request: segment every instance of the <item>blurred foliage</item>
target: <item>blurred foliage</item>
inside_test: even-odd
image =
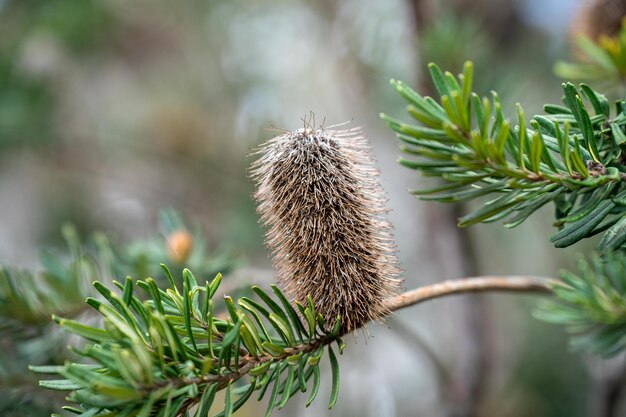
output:
[[[56,100],[52,81],[36,71],[28,71],[24,66],[29,44],[33,48],[35,38],[48,39],[60,42],[63,48],[73,54],[82,55],[89,54],[96,50],[99,42],[107,41],[113,21],[112,15],[103,2],[96,0],[88,0],[77,2],[70,0],[33,1],[29,0],[7,0],[0,5],[0,21],[2,25],[2,39],[0,39],[0,146],[31,144],[44,144],[58,138],[53,124]]]
[[[76,54],[87,54],[106,43],[111,35],[115,24],[114,15],[105,2],[97,0],[86,0],[78,2],[70,0],[52,0],[44,2],[36,1],[9,1],[9,5],[4,7],[14,7],[22,9],[16,12],[24,19],[21,23],[25,28],[54,34],[70,51]]]
[[[112,276],[117,277],[128,275],[136,277],[151,277],[165,283],[165,276],[159,264],[165,262],[171,265],[170,269],[174,275],[180,276],[184,267],[192,268],[202,276],[213,276],[218,273],[230,273],[234,268],[242,266],[242,259],[232,250],[224,246],[211,250],[208,241],[199,227],[189,228],[179,212],[171,210],[161,210],[160,217],[161,234],[144,241],[132,242],[122,248],[115,256],[120,261],[116,265]]]
[[[496,52],[496,46],[482,25],[471,16],[462,17],[450,11],[445,11],[437,18],[437,24],[429,25],[420,38],[420,54],[427,62],[437,62],[439,66],[446,68],[461,68],[467,56],[471,56],[473,64],[480,69],[493,62]],[[503,71],[493,71],[500,75]],[[463,42],[458,41],[463,38]]]
[[[61,312],[70,317],[80,315],[84,308],[84,299],[90,291],[87,287],[90,280],[103,278],[109,276],[108,269],[110,265],[106,255],[95,258],[83,251],[73,228],[66,226],[63,230],[70,252],[70,260],[66,262],[64,258],[46,251],[42,256],[42,272],[35,274],[19,269],[0,267],[0,369],[0,414],[4,416],[17,416],[25,415],[40,416],[49,414],[53,410],[51,394],[34,395],[33,391],[36,380],[27,373],[27,365],[34,363],[61,363],[68,356],[64,348],[68,340],[49,319],[54,312]]]
[[[27,141],[34,144],[46,141],[47,135],[41,133],[43,127],[51,124],[50,109],[53,104],[53,100],[44,82],[30,77],[22,73],[19,69],[15,68],[15,58],[8,55],[0,50],[0,102],[0,146],[16,145]]]
[[[67,335],[60,332],[50,318],[53,314],[69,317],[82,317],[90,321],[95,319],[86,311],[85,298],[95,293],[89,283],[95,280],[108,283],[121,276],[150,277],[160,283],[169,282],[162,269],[154,270],[145,266],[168,262],[173,264],[176,271],[181,270],[183,262],[197,267],[202,276],[214,276],[218,270],[231,271],[241,264],[241,260],[228,250],[217,250],[212,257],[207,241],[198,230],[190,233],[181,215],[170,210],[162,212],[163,235],[125,245],[113,244],[103,233],[96,233],[85,243],[81,242],[74,228],[70,226],[63,227],[63,235],[67,243],[68,253],[44,252],[41,257],[42,272],[36,274],[16,268],[0,267],[0,344],[3,348],[0,353],[0,384],[3,394],[0,398],[0,414],[5,415],[44,415],[52,411],[53,405],[33,394],[35,379],[27,374],[27,365],[32,364],[59,364],[71,357],[64,348],[67,343]],[[172,239],[172,235],[184,238]]]
[[[624,129],[626,117],[621,101],[617,106],[617,114],[611,118],[607,97],[582,84],[579,92],[572,84],[564,84],[564,106],[545,105],[546,114],[534,116],[529,129],[522,107],[517,107],[518,126],[512,126],[503,113],[498,95],[494,92],[492,99],[472,93],[473,65],[467,62],[464,71],[457,80],[450,72],[443,73],[436,65],[430,64],[431,74],[440,97],[440,104],[429,97],[423,97],[401,82],[393,82],[394,87],[409,103],[408,112],[419,122],[418,126],[404,123],[385,115],[381,117],[397,132],[404,152],[420,159],[401,159],[400,163],[425,175],[441,177],[447,184],[430,189],[414,191],[421,199],[445,202],[467,201],[488,195],[497,195],[482,207],[458,220],[460,226],[492,222],[507,218],[506,227],[516,227],[546,203],[555,202],[557,223],[561,230],[550,237],[556,247],[569,246],[586,237],[607,231],[598,248],[605,250],[619,248],[626,240],[623,200],[626,196],[622,183],[626,176],[622,162],[622,147],[626,140]],[[596,114],[591,115],[583,103],[584,97]]]
[[[607,90],[620,99],[625,91],[626,71],[626,17],[622,22],[621,30],[615,36],[600,35],[597,41],[580,34],[575,41],[578,48],[577,61],[573,62],[558,61],[553,69],[558,76],[568,80],[582,80],[592,82]]]
[[[580,258],[578,274],[565,271],[561,273],[562,283],[557,283],[552,286],[557,300],[543,300],[535,316],[544,320],[565,325],[572,334],[571,345],[575,350],[585,350],[605,356],[613,356],[623,351],[626,347],[626,254],[620,253],[608,254],[603,258],[594,255],[589,261]]]

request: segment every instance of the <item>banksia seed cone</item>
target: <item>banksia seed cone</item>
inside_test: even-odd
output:
[[[279,283],[288,294],[301,303],[310,295],[316,308],[324,317],[330,329],[339,315],[342,319],[342,334],[357,329],[371,320],[380,320],[390,313],[384,302],[399,290],[400,283],[390,223],[383,217],[386,213],[385,201],[369,146],[360,128],[345,130],[329,130],[307,127],[272,138],[260,148],[261,157],[252,165],[252,176],[257,186],[256,197],[262,224],[268,227],[266,242],[272,253]]]

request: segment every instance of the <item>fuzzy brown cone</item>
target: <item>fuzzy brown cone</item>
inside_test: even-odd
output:
[[[328,326],[332,327],[337,317],[341,317],[343,334],[361,327],[371,320],[380,320],[390,313],[385,301],[398,292],[400,286],[399,273],[390,223],[385,219],[385,200],[369,145],[360,128],[345,130],[331,130],[307,127],[272,138],[260,148],[261,157],[252,165],[252,175],[257,185],[256,198],[262,223],[268,228],[266,242],[271,251],[279,283],[290,296],[302,304],[310,294],[316,308],[325,318]]]

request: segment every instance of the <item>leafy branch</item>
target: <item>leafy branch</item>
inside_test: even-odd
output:
[[[551,283],[550,286],[556,298],[543,300],[535,314],[539,318],[551,322],[565,325],[572,335],[571,344],[574,349],[588,351],[606,356],[612,356],[626,349],[626,277],[626,256],[622,253],[604,255],[604,259],[594,255],[589,261],[581,258],[578,263],[579,274],[566,271],[561,272],[561,281]]]
[[[180,215],[170,210],[161,212],[162,235],[156,235],[146,240],[123,244],[112,243],[103,233],[96,233],[83,242],[73,226],[63,226],[62,232],[66,245],[66,250],[46,250],[41,253],[41,270],[35,273],[24,269],[0,265],[0,385],[4,387],[4,395],[0,396],[0,414],[21,415],[44,415],[50,413],[54,404],[58,402],[60,393],[49,392],[33,395],[36,379],[27,370],[28,364],[59,364],[74,356],[66,351],[67,337],[50,319],[52,314],[93,323],[99,315],[84,302],[86,297],[99,295],[90,284],[94,279],[109,286],[114,277],[129,274],[140,277],[152,276],[159,285],[167,281],[164,273],[158,266],[159,262],[171,262],[179,277],[183,262],[204,275],[215,275],[217,270],[231,271],[238,262],[229,251],[221,250],[208,257],[208,244],[206,238],[196,229],[189,229]],[[242,284],[230,280],[229,288],[240,288]]]
[[[537,115],[528,124],[522,106],[517,105],[517,125],[512,125],[504,115],[499,97],[494,91],[491,99],[472,93],[473,66],[468,61],[458,78],[447,72],[442,72],[434,63],[428,66],[440,97],[439,101],[421,95],[400,81],[392,81],[392,85],[409,103],[406,110],[419,124],[407,124],[384,114],[380,115],[402,142],[401,150],[415,158],[399,160],[402,165],[420,171],[426,176],[440,177],[446,183],[431,189],[413,191],[420,199],[444,202],[467,201],[490,194],[497,195],[475,211],[459,219],[460,226],[506,219],[505,227],[515,227],[544,205],[554,200],[557,207],[556,224],[561,229],[550,238],[558,248],[568,246],[586,237],[606,232],[598,248],[603,251],[620,247],[626,240],[625,218],[626,190],[623,185],[626,177],[622,163],[622,146],[626,143],[624,106],[618,101],[615,115],[611,116],[609,103],[605,96],[582,84],[579,89],[569,83],[563,85],[565,106],[545,105],[545,115]],[[593,115],[586,109],[589,104],[593,110]]]
[[[468,62],[458,78],[430,63],[431,77],[440,96],[439,101],[422,96],[401,82],[392,81],[392,85],[409,103],[407,110],[420,124],[408,124],[385,115],[381,115],[402,142],[401,150],[415,158],[401,159],[400,163],[425,175],[441,178],[445,183],[434,188],[412,192],[423,199],[444,202],[460,202],[494,194],[482,207],[460,219],[460,226],[505,219],[505,227],[515,227],[547,203],[554,202],[556,207],[556,226],[561,229],[549,238],[558,247],[569,246],[584,238],[603,233],[597,247],[602,256],[593,256],[590,262],[579,261],[579,273],[562,272],[561,279],[547,282],[555,297],[543,301],[536,314],[538,318],[565,325],[573,334],[571,346],[608,356],[626,349],[626,253],[626,197],[624,157],[626,115],[624,101],[618,101],[612,114],[608,98],[582,83],[578,89],[571,83],[563,83],[564,105],[545,105],[545,114],[534,116],[528,124],[521,106],[517,104],[517,122],[514,126],[505,118],[498,95],[494,92],[491,99],[472,93],[472,64]],[[626,42],[626,29],[622,29],[619,40]],[[598,56],[597,47],[587,42],[587,46]]]
[[[403,165],[443,179],[447,184],[428,190],[414,192],[422,198],[445,202],[466,201],[493,193],[499,195],[459,221],[461,226],[507,218],[507,227],[517,226],[543,205],[554,201],[557,208],[556,225],[562,229],[550,238],[558,247],[567,246],[593,234],[604,233],[598,246],[604,255],[579,264],[580,274],[564,272],[561,280],[526,277],[482,277],[453,280],[426,286],[384,300],[384,311],[391,312],[435,298],[456,294],[485,291],[553,293],[556,299],[544,302],[536,314],[541,318],[567,325],[574,333],[573,345],[606,355],[614,354],[626,348],[626,272],[626,258],[622,246],[626,241],[626,194],[622,147],[626,144],[624,102],[618,102],[613,116],[607,99],[585,85],[564,84],[564,106],[547,105],[546,114],[536,116],[528,123],[518,104],[516,126],[506,120],[497,94],[484,99],[472,92],[472,65],[468,62],[458,78],[432,64],[429,68],[441,100],[423,97],[398,81],[393,85],[409,102],[408,111],[421,125],[406,124],[383,114],[383,118],[403,142],[403,151],[417,158],[400,160]],[[62,328],[84,339],[84,343],[71,349],[80,359],[61,366],[32,366],[34,372],[61,376],[39,382],[45,388],[69,392],[67,411],[83,416],[187,416],[230,416],[255,394],[259,400],[268,397],[266,415],[283,406],[298,392],[309,392],[307,406],[317,397],[321,384],[320,362],[326,351],[332,373],[329,409],[338,401],[340,377],[336,350],[341,354],[345,347],[342,317],[324,317],[310,295],[304,303],[291,303],[277,286],[271,286],[271,293],[252,286],[255,297],[223,298],[223,309],[214,300],[223,277],[219,274],[210,282],[199,283],[189,269],[181,270],[182,280],[176,280],[169,269],[161,265],[168,286],[164,290],[154,279],[113,281],[117,291],[97,280],[93,285],[99,296],[87,298],[86,304],[98,312],[101,322],[92,326],[71,318],[53,317]],[[189,247],[184,239],[168,242],[180,264],[189,258]],[[224,390],[224,403],[217,404],[216,393]],[[28,298],[28,291],[13,300]],[[32,278],[25,289],[35,285]],[[48,307],[60,306],[53,301]]]
[[[282,408],[297,391],[307,391],[309,379],[313,378],[308,404],[316,397],[320,386],[319,363],[326,345],[333,374],[333,384],[329,406],[336,404],[339,384],[339,372],[335,353],[329,343],[337,342],[340,354],[345,346],[340,337],[341,322],[338,317],[331,331],[325,331],[324,319],[315,311],[311,299],[306,306],[296,304],[298,313],[277,287],[271,286],[277,302],[259,287],[252,287],[261,302],[243,296],[236,303],[227,295],[224,300],[228,317],[221,317],[214,312],[214,297],[221,282],[221,275],[200,287],[190,270],[184,270],[182,293],[167,268],[163,267],[169,281],[169,288],[164,291],[151,278],[135,282],[129,277],[124,284],[114,283],[122,292],[121,296],[97,281],[93,285],[106,302],[89,297],[86,302],[104,317],[104,328],[90,326],[70,319],[55,318],[59,325],[91,342],[74,352],[92,364],[67,363],[63,366],[31,367],[36,372],[59,374],[66,379],[42,381],[41,386],[52,389],[70,391],[69,400],[80,405],[66,409],[81,415],[173,416],[184,415],[206,416],[219,390],[226,390],[225,405],[221,415],[230,415],[244,404],[256,389],[259,401],[271,390],[267,416],[275,407]],[[137,287],[148,295],[147,301],[141,301],[134,292]],[[239,381],[245,375],[248,379],[243,384]]]
[[[41,257],[43,271],[38,274],[34,274],[29,271],[0,266],[0,315],[3,319],[3,328],[22,329],[26,326],[48,325],[51,313],[60,312],[65,315],[74,316],[84,309],[84,299],[89,290],[85,284],[88,277],[97,277],[103,275],[103,270],[107,268],[109,264],[103,256],[92,257],[84,253],[75,229],[69,225],[61,229],[70,253],[70,262],[65,262],[57,256],[49,252],[43,253]]]
[[[84,300],[91,292],[89,281],[95,278],[104,279],[110,275],[111,264],[107,255],[108,242],[103,236],[100,240],[101,250],[94,252],[86,250],[81,243],[75,229],[67,225],[62,230],[68,249],[68,254],[63,255],[50,251],[43,252],[41,257],[42,271],[35,273],[22,269],[0,266],[0,384],[3,388],[3,394],[0,398],[0,415],[48,415],[54,409],[50,406],[59,400],[53,392],[31,395],[37,380],[26,371],[29,363],[61,363],[67,356],[64,347],[67,343],[65,336],[50,320],[50,316],[56,312],[69,317],[82,317],[86,310]]]
[[[332,384],[329,408],[337,402],[339,387],[339,369],[336,354],[331,345],[336,342],[340,354],[346,346],[341,339],[341,321],[338,317],[329,332],[323,318],[315,309],[309,297],[306,307],[297,303],[294,308],[276,286],[272,286],[273,297],[258,287],[252,287],[259,301],[243,296],[237,302],[225,295],[226,317],[215,313],[214,298],[222,279],[220,274],[211,282],[200,286],[190,270],[184,270],[182,292],[177,286],[168,269],[162,266],[169,279],[169,288],[163,290],[150,278],[136,282],[129,278],[123,283],[115,283],[121,295],[98,282],[93,285],[105,301],[88,298],[87,304],[97,310],[105,321],[102,325],[92,326],[70,319],[55,317],[55,321],[64,328],[88,341],[85,346],[71,349],[86,363],[67,362],[64,366],[31,366],[35,372],[61,375],[64,379],[40,381],[42,387],[70,392],[68,400],[79,405],[64,408],[79,415],[100,416],[177,416],[181,415],[206,416],[214,404],[216,391],[225,390],[225,402],[219,416],[230,415],[239,408],[257,391],[259,401],[269,393],[267,416],[275,408],[282,408],[297,391],[310,391],[307,406],[315,399],[320,389],[320,360],[327,349],[332,372]],[[550,292],[543,279],[533,278],[482,277],[450,281],[421,288],[395,297],[389,301],[390,309],[396,310],[434,298],[457,293],[481,291],[505,291]],[[143,302],[135,292],[141,290],[148,298]]]

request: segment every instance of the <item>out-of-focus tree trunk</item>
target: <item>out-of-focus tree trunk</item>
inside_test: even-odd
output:
[[[590,417],[621,417],[620,403],[626,383],[626,355],[623,353],[616,357],[609,359],[590,357],[586,362],[587,368],[592,376],[593,386],[590,392],[590,398],[587,415]]]

